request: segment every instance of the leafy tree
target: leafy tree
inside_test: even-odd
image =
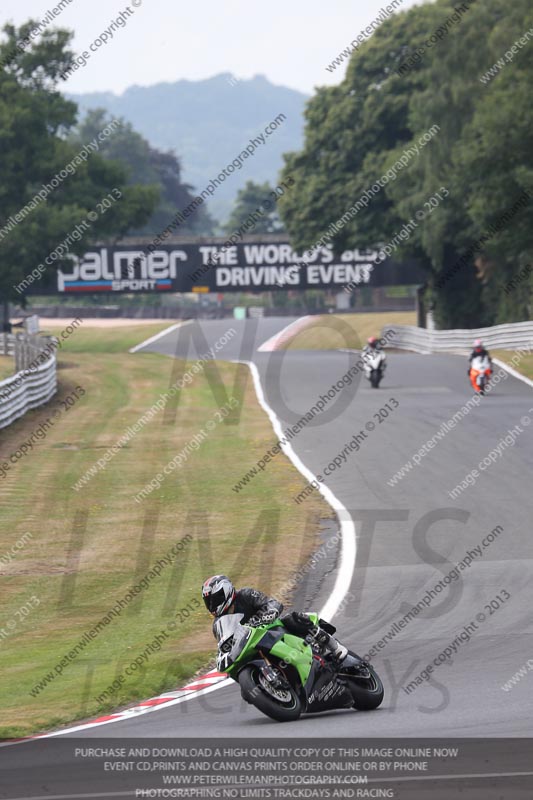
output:
[[[387,20],[351,57],[346,76],[339,86],[319,89],[307,106],[304,150],[286,155],[285,174],[292,174],[298,182],[298,196],[289,194],[280,200],[280,212],[296,248],[302,251],[310,247],[345,214],[345,223],[330,238],[337,252],[347,247],[377,247],[386,242],[443,186],[449,191],[447,199],[421,221],[405,243],[393,255],[416,255],[426,269],[437,320],[442,327],[467,327],[525,317],[529,310],[529,282],[525,279],[511,294],[500,291],[530,261],[533,248],[533,115],[532,95],[533,45],[525,46],[488,86],[479,79],[527,30],[533,30],[533,13],[527,0],[520,0],[511,7],[502,0],[487,0],[482,4],[473,4],[461,14],[446,0],[430,4],[416,6]],[[350,220],[345,213],[394,163],[404,151],[418,144],[421,135],[437,124],[438,134]],[[496,232],[485,235],[525,190],[532,194],[532,203]],[[447,23],[448,34],[414,61],[419,47]],[[406,72],[399,69],[409,57],[414,66]]]
[[[0,301],[25,300],[14,288],[35,269],[40,277],[38,266],[78,227],[80,238],[69,243],[69,253],[82,256],[90,239],[123,234],[131,228],[142,225],[152,212],[157,193],[150,187],[127,186],[123,167],[94,153],[83,160],[79,158],[79,148],[65,139],[76,120],[76,105],[64,98],[57,89],[60,73],[71,65],[74,55],[68,48],[71,36],[68,31],[46,29],[40,37],[28,43],[25,49],[17,48],[16,43],[27,38],[36,25],[31,19],[18,29],[11,25],[3,27],[7,38],[0,46],[0,62],[5,65],[0,71],[0,222]],[[113,188],[122,193],[122,199],[92,222],[85,231],[80,225]],[[43,277],[68,263],[65,257],[43,267]],[[51,184],[63,170],[63,176],[55,188]]]
[[[150,186],[158,191],[159,197],[157,204],[149,220],[141,227],[130,232],[137,235],[155,234],[165,228],[175,215],[177,211],[187,207],[193,200],[195,196],[190,185],[182,181],[182,168],[179,158],[172,152],[164,152],[152,147],[142,135],[135,131],[130,123],[123,120],[120,130],[102,143],[100,150],[102,156],[122,164],[126,170],[129,183]],[[89,112],[71,135],[71,141],[78,143],[91,140],[111,121],[104,109],[96,109]],[[199,235],[213,233],[214,223],[204,206],[200,206],[180,227],[180,232]]]
[[[305,146],[303,152],[287,155],[283,174],[293,174],[299,186],[298,194],[283,197],[280,203],[280,213],[288,228],[293,245],[301,252],[311,247],[344,216],[343,224],[330,238],[337,254],[348,248],[376,248],[390,240],[409,218],[404,216],[390,197],[392,182],[400,188],[406,186],[405,170],[396,173],[389,171],[397,158],[411,142],[414,133],[409,124],[408,115],[410,101],[421,80],[416,71],[401,79],[396,72],[405,57],[405,51],[400,43],[408,38],[406,15],[398,15],[380,27],[372,38],[352,56],[345,80],[338,86],[320,89],[307,106]],[[429,267],[427,257],[415,235],[395,256],[409,255],[416,256]],[[349,218],[348,212],[379,180],[384,184],[365,206],[359,203],[357,213]],[[424,29],[431,7],[423,6],[415,21],[417,29]]]
[[[472,141],[468,157],[465,146],[478,109],[492,89],[484,86],[480,78],[497,57],[490,52],[489,40],[500,20],[507,17],[507,10],[501,0],[490,0],[482,5],[472,5],[456,27],[435,51],[430,51],[419,69],[424,82],[411,100],[409,112],[410,125],[417,130],[437,123],[440,129],[438,136],[427,149],[428,158],[418,160],[419,171],[409,171],[410,189],[403,199],[394,198],[407,213],[413,213],[420,190],[425,197],[432,195],[439,183],[449,188],[450,196],[422,225],[423,245],[431,263],[430,283],[437,323],[443,327],[469,327],[494,324],[502,298],[493,291],[494,281],[488,276],[503,272],[503,264],[497,254],[503,238],[517,228],[518,216],[501,235],[487,235],[491,224],[507,210],[508,205],[502,193],[493,194],[491,186],[494,164],[476,165],[478,141]],[[473,186],[480,188],[478,200],[487,213],[482,216],[476,214],[472,196]],[[442,20],[452,15],[454,10],[443,1],[435,5]]]
[[[276,233],[284,230],[283,225],[280,220],[276,205],[274,203],[274,191],[268,182],[261,184],[251,181],[247,181],[244,187],[238,192],[234,207],[225,228],[225,233],[231,233],[235,231],[249,219],[254,211],[260,210],[262,215],[248,232],[253,233]]]
[[[482,290],[485,303],[493,309],[493,322],[531,319],[532,280],[518,280],[510,293],[507,289],[524,271],[533,254],[533,44],[530,40],[487,86],[479,83],[479,95],[469,124],[465,129],[455,155],[458,182],[471,216],[478,230],[487,230],[515,206],[518,198],[530,195],[529,203],[525,204],[486,246],[486,267]],[[481,51],[482,61],[475,75],[483,74],[528,31],[533,31],[533,9],[527,0],[518,0],[510,6],[491,0],[486,10],[492,24],[486,31],[485,46]]]

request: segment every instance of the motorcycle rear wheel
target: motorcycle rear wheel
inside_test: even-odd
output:
[[[369,664],[367,668],[370,675],[369,679],[364,678],[358,679],[344,677],[349,686],[349,690],[353,698],[353,708],[360,710],[372,710],[378,707],[382,703],[384,695],[384,688],[381,680],[378,675]]]
[[[243,699],[254,706],[268,717],[281,722],[298,720],[303,710],[301,701],[295,691],[291,686],[283,693],[289,697],[288,702],[282,699],[281,695],[277,698],[260,683],[260,673],[258,667],[252,664],[244,668],[239,674],[238,679]]]

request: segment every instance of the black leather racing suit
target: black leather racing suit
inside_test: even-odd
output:
[[[472,366],[472,360],[476,357],[487,357],[489,361],[491,370],[492,370],[492,361],[489,352],[484,348],[479,349],[473,349],[469,357],[469,366],[467,371],[467,375],[470,375],[470,371]]]
[[[283,605],[278,601],[269,597],[262,592],[252,588],[243,588],[237,591],[234,603],[234,613],[242,613],[244,616],[243,623],[247,623],[253,616],[260,616],[266,613],[276,611],[278,617],[283,610]]]
[[[373,357],[384,353],[383,349],[378,343],[374,348],[367,344],[362,351],[362,357],[364,362],[367,355]],[[383,360],[380,365],[380,369],[383,375],[386,368],[386,362],[387,361]]]
[[[243,588],[236,591],[236,594],[232,613],[243,614],[243,618],[242,622],[246,624],[254,617],[260,618],[265,613],[275,612],[276,618],[280,615],[283,609],[283,605],[278,601],[269,597],[262,592],[252,588]]]
[[[231,613],[243,614],[242,624],[259,622],[264,615],[272,615],[272,619],[278,618],[283,610],[283,604],[258,590],[250,588],[243,588],[237,591]],[[304,614],[300,612],[291,612],[281,618],[283,623],[289,632],[304,637],[312,631],[322,646],[334,653],[339,653],[339,648],[343,649],[335,638],[321,627],[315,627],[310,619]],[[333,633],[336,629],[327,623],[322,623],[328,626]]]
[[[362,352],[363,356],[370,354],[374,355],[377,354],[383,353],[383,349],[379,344],[374,347],[369,346],[368,344],[364,347]]]
[[[338,641],[332,634],[336,632],[336,628],[325,620],[319,619],[319,626],[315,626],[308,616],[305,613],[294,611],[285,615],[281,619],[284,625],[289,632],[302,637],[311,634],[320,645],[342,659],[347,654],[347,649],[342,645]]]
[[[491,361],[490,355],[488,351],[484,348],[482,348],[478,350],[474,349],[471,353],[469,357],[469,362],[471,363],[474,358],[477,357],[486,357]]]

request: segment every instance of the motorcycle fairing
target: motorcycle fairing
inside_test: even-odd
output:
[[[271,653],[289,666],[295,667],[297,671],[302,685],[305,686],[308,679],[313,661],[313,655],[311,647],[301,638],[291,634],[282,629],[284,635],[278,639],[270,649]]]
[[[334,671],[319,657],[315,657],[308,680],[304,687],[306,696],[306,712],[310,713],[343,708],[350,708],[353,704],[353,698],[343,681],[339,679]]]
[[[353,678],[369,678],[370,674],[367,668],[367,664],[357,655],[349,652],[343,661],[338,675]]]

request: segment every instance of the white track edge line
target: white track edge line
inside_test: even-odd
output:
[[[291,329],[300,325],[302,326],[302,331],[309,324],[308,321],[313,319],[313,315],[305,315],[298,318],[284,327],[277,333],[273,335],[261,344],[257,349],[258,352],[272,352],[276,350],[276,345],[288,334]]]
[[[109,724],[128,721],[140,716],[177,705],[199,696],[236,683],[230,678],[226,678],[217,683],[199,690],[194,690],[184,696],[153,706],[149,706],[143,709],[136,705],[129,714],[127,709],[121,711],[113,712],[109,712],[110,716],[115,713],[121,718],[86,723],[70,728],[41,735],[37,735],[30,739],[23,741],[34,741],[37,739],[50,738],[73,733]]]
[[[341,563],[333,590],[328,601],[319,613],[321,617],[332,619],[339,608],[348,591],[355,566],[357,551],[355,525],[347,510],[328,487],[321,484],[318,490],[335,510],[339,519],[342,534]],[[229,678],[200,690],[195,690],[188,694],[158,705],[141,709],[136,707],[128,718],[132,718],[173,706],[230,685],[235,682]],[[284,435],[280,421],[266,401],[257,367],[253,362],[235,361],[246,365],[250,368],[258,401],[270,420],[275,432],[281,441]],[[34,738],[49,738],[101,726],[128,719],[127,709],[125,715],[118,719],[113,719],[100,722],[86,723],[79,726],[38,736]],[[309,480],[315,480],[315,476],[303,463],[289,443],[283,443],[281,448],[301,474]],[[493,362],[505,369],[516,378],[533,387],[533,381],[522,375],[504,362],[494,357]],[[174,325],[133,348],[130,353],[192,321],[188,320]],[[342,520],[341,515],[344,511],[348,519]],[[337,599],[335,595],[341,591],[342,595]],[[296,323],[291,323],[286,330]]]
[[[349,590],[355,566],[357,551],[355,525],[348,511],[328,487],[321,484],[318,490],[336,512],[341,528],[341,561],[334,586],[326,605],[319,611],[319,616],[329,619],[334,617]],[[99,722],[91,722],[64,730],[42,735],[38,738],[49,738],[114,723],[173,706],[212,691],[234,684],[233,679],[229,678],[213,685],[168,702],[143,709],[136,707],[129,716],[127,711],[121,712],[122,716],[118,719],[112,719]],[[247,365],[251,372],[258,401],[270,420],[276,434],[280,440],[284,435],[280,420],[266,401],[257,366],[252,362],[237,360],[233,362]],[[310,481],[315,479],[315,475],[303,463],[290,444],[286,443],[281,445],[284,452],[301,474]]]
[[[181,321],[169,327],[149,338],[145,340],[139,344],[135,346],[127,351],[131,354],[136,352],[163,337],[171,333],[175,330],[179,328],[188,324],[191,324],[193,320],[189,319],[190,320]]]
[[[336,513],[341,527],[341,560],[335,584],[328,600],[318,614],[326,619],[332,619],[335,615],[349,590],[355,566],[357,551],[355,525],[347,509],[326,485],[320,484],[318,490]],[[279,439],[283,439],[284,434],[280,421],[273,410],[266,401],[257,366],[253,362],[236,361],[247,365],[251,371],[259,404],[267,414],[275,432]],[[309,481],[316,480],[316,476],[305,465],[289,443],[285,443],[280,445],[297,470]]]
[[[492,358],[493,362],[510,373],[514,377],[520,380],[525,383],[531,387],[533,387],[533,381],[522,374],[506,363],[496,358]]]

